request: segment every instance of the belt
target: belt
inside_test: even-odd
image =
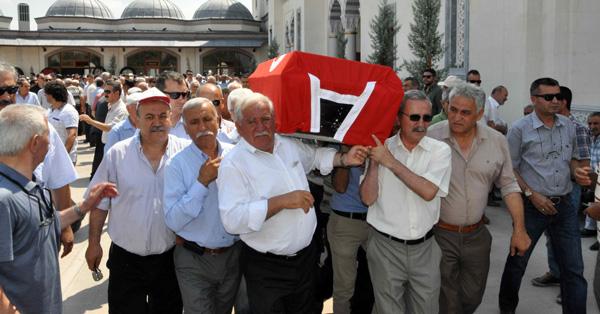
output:
[[[556,196],[544,196],[546,197],[554,204],[552,205],[556,205],[560,204],[561,201],[569,201],[569,195],[567,194],[568,195]]]
[[[340,211],[333,209],[331,209],[333,213],[337,214],[337,215],[352,219],[361,220],[366,220],[367,214],[368,213],[362,213],[346,212]]]
[[[244,243],[248,248],[250,250],[254,253],[258,255],[260,255],[269,258],[281,260],[293,260],[298,258],[304,255],[311,247],[313,245],[312,241],[308,246],[300,250],[293,254],[287,255],[281,255],[268,252],[263,253],[252,248]]]
[[[182,246],[190,251],[199,255],[207,254],[212,255],[212,256],[221,254],[227,251],[231,246],[229,247],[213,248],[207,248],[199,246],[197,243],[190,241],[184,240]]]
[[[433,229],[429,230],[424,237],[417,239],[410,240],[406,240],[400,239],[380,231],[375,228],[372,228],[376,231],[385,237],[391,240],[407,245],[414,245],[419,244],[424,242],[433,236]]]
[[[484,224],[483,218],[478,222],[476,223],[471,225],[463,226],[454,225],[446,223],[441,220],[436,224],[437,227],[445,230],[460,233],[469,233],[474,231]]]

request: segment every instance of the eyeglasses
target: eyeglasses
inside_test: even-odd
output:
[[[468,82],[472,84],[481,84],[482,81],[480,80],[469,80]]]
[[[221,101],[218,99],[214,100],[212,100],[213,105],[216,107],[220,106]]]
[[[110,94],[113,92],[110,90],[104,90],[104,94]]]
[[[564,98],[564,96],[560,93],[556,93],[558,94],[542,94],[534,95],[532,96],[543,98],[547,101],[552,101],[555,97],[558,101],[562,101]]]
[[[8,86],[0,87],[0,95],[2,95],[7,92],[10,94],[14,94],[18,92],[19,87],[15,85],[11,86]]]
[[[164,93],[172,99],[174,100],[178,99],[182,97],[187,98],[190,96],[190,92],[189,91],[181,92],[169,92],[163,91],[163,93]]]
[[[431,122],[433,117],[432,116],[432,115],[427,114],[423,115],[415,114],[411,114],[409,115],[403,112],[402,113],[402,114],[408,116],[410,121],[416,122],[421,120],[421,119],[425,122]]]

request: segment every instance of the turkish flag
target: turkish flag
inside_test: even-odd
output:
[[[401,81],[393,70],[389,67],[294,51],[259,64],[256,70],[249,78],[249,85],[252,90],[263,94],[273,101],[275,111],[277,131],[281,133],[301,133],[310,134],[317,139],[354,145],[374,145],[371,134],[375,134],[382,142],[389,136],[404,94]]]

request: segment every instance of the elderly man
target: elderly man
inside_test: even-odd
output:
[[[108,133],[107,140],[104,149],[105,155],[107,151],[118,142],[129,138],[134,136],[137,130],[136,124],[137,119],[136,114],[136,109],[141,93],[134,93],[127,96],[126,101],[126,106],[127,114],[126,118],[114,125]]]
[[[172,158],[165,167],[165,189],[164,193],[165,217],[167,226],[183,239],[183,245],[175,247],[174,260],[177,277],[182,296],[185,313],[213,313],[230,314],[240,282],[239,253],[241,248],[237,243],[237,237],[226,232],[221,221],[219,213],[218,188],[215,181],[221,159],[234,146],[219,142],[216,137],[218,130],[218,114],[211,101],[205,98],[194,98],[186,103],[183,108],[183,119],[186,131],[193,140],[191,144]]]
[[[443,91],[442,92],[442,96],[441,100],[442,110],[436,115],[433,118],[430,125],[433,125],[437,123],[442,121],[447,120],[447,114],[449,103],[449,95],[452,88],[457,85],[464,81],[457,77],[450,74],[444,81],[438,83],[438,85],[442,87]]]
[[[481,302],[485,289],[490,264],[491,236],[483,221],[483,216],[487,201],[489,188],[495,184],[501,191],[513,221],[513,231],[510,244],[510,251],[512,255],[516,253],[523,255],[531,243],[525,229],[521,192],[513,172],[508,144],[504,136],[494,131],[483,123],[478,123],[484,113],[485,93],[479,88],[470,84],[461,84],[454,87],[451,92],[448,113],[448,120],[428,129],[428,136],[443,141],[452,148],[452,171],[448,195],[441,201],[440,219],[434,230],[436,239],[442,251],[441,274],[440,313],[474,313]]]
[[[67,105],[68,95],[68,91],[64,85],[56,81],[52,81],[45,84],[44,91],[47,99],[51,106],[51,109],[48,116],[48,121],[54,126],[71,158],[74,165],[77,159],[77,133],[79,121],[79,115],[74,106]]]
[[[498,110],[500,106],[504,105],[508,98],[508,91],[506,87],[499,85],[492,89],[491,95],[486,99],[484,114],[484,118],[487,123],[487,125],[503,134],[507,134],[507,127],[505,122],[500,118]]]
[[[251,89],[245,88],[236,89],[230,93],[227,99],[227,108],[234,123],[236,120],[235,112],[235,108],[240,105],[245,98],[249,96],[253,93]],[[235,144],[239,142],[240,138],[238,131],[234,128],[227,136],[232,144]]]
[[[0,313],[18,311],[22,313],[62,313],[62,303],[59,268],[57,256],[59,251],[58,242],[61,226],[66,226],[80,219],[104,197],[117,195],[113,184],[102,183],[92,187],[87,199],[72,207],[57,213],[54,208],[51,195],[47,190],[37,183],[33,171],[44,159],[49,147],[49,127],[43,108],[27,105],[11,105],[0,112],[0,153]]]
[[[247,282],[250,306],[252,313],[316,313],[320,307],[315,295],[316,285],[317,251],[313,236],[316,225],[316,217],[313,205],[313,198],[309,191],[306,173],[318,167],[324,175],[329,173],[334,166],[348,166],[362,164],[367,153],[363,146],[355,146],[347,153],[341,154],[330,148],[315,148],[275,134],[275,115],[272,102],[261,94],[255,93],[245,98],[236,109],[236,125],[242,139],[221,162],[217,179],[221,217],[226,230],[233,234],[239,234],[243,243],[241,257],[241,267]]]
[[[180,73],[172,71],[167,71],[162,73],[158,78],[156,85],[158,89],[169,97],[172,110],[171,115],[171,134],[184,139],[190,139],[190,138],[185,131],[183,121],[181,117],[183,105],[189,99],[190,93],[184,78]]]
[[[113,127],[115,125],[126,118],[128,114],[125,105],[121,99],[122,90],[119,81],[108,81],[104,86],[104,92],[108,105],[108,111],[104,122],[97,121],[86,114],[81,114],[80,119],[90,125],[102,131],[101,140],[102,143],[106,144],[108,139],[108,134]],[[103,150],[106,151],[106,145]]]
[[[39,101],[36,94],[30,91],[30,84],[28,80],[24,78],[17,79],[17,84],[19,87],[18,93],[16,95],[16,104],[23,104],[40,105]]]
[[[527,232],[534,244],[529,248],[524,256],[516,255],[508,255],[502,277],[499,295],[499,305],[502,313],[514,313],[519,301],[518,295],[521,282],[531,253],[542,233],[548,229],[560,272],[563,313],[586,313],[587,282],[583,276],[583,263],[579,230],[578,214],[569,201],[569,194],[572,188],[571,175],[582,163],[573,123],[566,117],[558,114],[561,108],[562,96],[558,82],[551,78],[540,78],[531,83],[530,98],[535,107],[534,112],[516,121],[508,133],[508,140],[514,172],[524,194],[525,204],[525,223]]]
[[[173,248],[175,244],[175,234],[165,225],[163,200],[164,170],[166,161],[190,143],[190,142],[169,134],[170,120],[170,99],[155,87],[141,94],[136,112],[139,131],[134,137],[117,143],[107,152],[90,184],[102,181],[114,182],[119,189],[121,195],[110,202],[101,202],[91,214],[88,245],[86,256],[88,266],[92,271],[98,268],[103,255],[100,240],[104,223],[109,212],[108,233],[112,241],[107,264],[110,271],[108,291],[108,304],[111,313],[144,313],[150,309],[154,313],[181,313],[182,306],[173,263]]]
[[[236,127],[234,123],[228,120],[222,118],[222,112],[227,111],[227,104],[225,103],[223,95],[221,89],[215,84],[209,83],[202,85],[198,91],[198,96],[206,98],[210,100],[219,112],[220,130],[218,137],[220,140],[229,143],[233,143],[228,136],[230,134],[234,131]]]
[[[438,302],[440,287],[440,249],[433,239],[433,227],[438,221],[441,197],[447,196],[451,169],[451,150],[445,143],[426,136],[426,130],[432,118],[431,103],[426,95],[420,91],[408,91],[403,98],[398,115],[399,133],[389,139],[383,144],[373,136],[376,146],[371,149],[367,171],[360,188],[361,200],[369,206],[367,221],[371,226],[370,235],[367,245],[367,255],[375,299],[374,313],[438,313]]]

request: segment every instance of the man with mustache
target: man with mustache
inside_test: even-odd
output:
[[[401,130],[383,144],[373,135],[374,142],[378,145],[370,150],[368,166],[365,177],[360,186],[360,193],[363,203],[369,206],[367,220],[371,227],[367,244],[367,257],[375,298],[374,313],[438,313],[440,285],[440,266],[441,252],[433,237],[433,227],[438,221],[441,198],[447,195],[451,171],[451,151],[447,144],[426,136],[426,131],[432,119],[432,104],[423,91],[412,90],[405,93],[401,103],[397,118]]]
[[[155,87],[140,94],[136,111],[139,133],[130,138],[117,143],[106,154],[89,186],[101,181],[114,182],[121,194],[110,202],[101,202],[90,215],[89,236],[86,258],[90,270],[98,269],[103,255],[100,240],[104,223],[109,213],[108,233],[112,241],[107,264],[110,271],[108,291],[109,312],[114,313],[146,313],[149,308],[151,313],[181,313],[182,305],[173,262],[173,254],[175,243],[175,234],[167,227],[164,217],[163,192],[165,165],[167,160],[188,145],[190,142],[169,134],[171,124],[169,98]]]
[[[490,265],[491,237],[483,218],[490,188],[495,184],[501,191],[513,220],[513,232],[510,244],[511,255],[518,254],[523,255],[530,244],[530,240],[525,230],[521,192],[514,175],[507,141],[504,136],[494,131],[481,120],[484,114],[485,94],[480,88],[472,84],[461,83],[453,88],[449,96],[448,119],[429,128],[428,136],[443,141],[451,147],[452,155],[452,171],[448,196],[442,199],[439,222],[434,230],[436,240],[442,251],[441,274],[440,313],[473,313],[481,303],[485,289]]]
[[[242,241],[241,266],[247,283],[249,304],[252,313],[320,313],[321,305],[316,297],[317,247],[313,237],[317,222],[313,204],[314,200],[309,191],[306,173],[318,167],[322,174],[327,174],[336,166],[350,166],[362,164],[368,152],[361,146],[353,146],[348,153],[340,153],[330,148],[317,148],[304,144],[298,140],[280,136],[275,133],[275,114],[272,101],[260,93],[253,93],[245,98],[235,110],[237,128],[242,139],[222,160],[217,179],[220,212],[225,230],[232,234],[239,234]]]
[[[218,130],[218,113],[212,102],[205,98],[193,98],[183,106],[183,121],[187,133],[194,141],[168,161],[165,170],[165,189],[164,193],[165,219],[167,226],[183,239],[183,244],[176,246],[174,253],[174,261],[185,313],[212,313],[227,314],[231,312],[240,281],[239,256],[240,247],[237,243],[238,237],[227,233],[224,228],[219,215],[218,189],[215,181],[221,159],[234,145],[219,142],[216,137]]]
[[[562,96],[558,82],[551,78],[540,78],[532,82],[530,89],[530,99],[534,106],[534,112],[514,122],[507,136],[515,176],[524,195],[525,215],[525,226],[532,243],[536,243],[544,231],[548,230],[560,273],[560,284],[562,299],[562,308],[564,313],[586,313],[587,282],[583,276],[583,262],[579,230],[578,211],[574,209],[569,200],[569,194],[572,190],[571,175],[586,162],[578,148],[575,126],[567,117],[558,114],[561,109]],[[535,245],[531,245],[524,255],[508,255],[501,281],[499,296],[499,305],[501,313],[514,313],[519,301],[519,288],[530,257]]]

